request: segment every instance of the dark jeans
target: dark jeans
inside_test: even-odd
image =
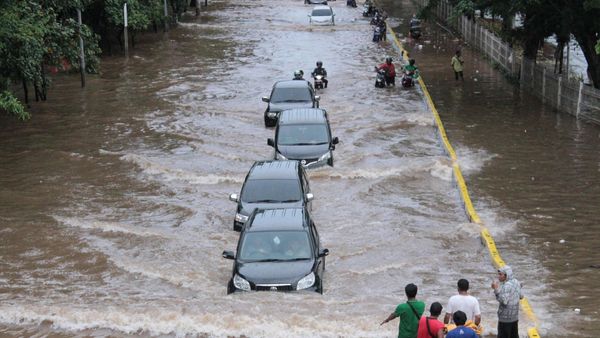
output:
[[[514,321],[516,322],[498,322],[498,333],[497,338],[519,338],[518,331],[518,321]]]
[[[459,78],[460,75],[461,80],[464,80],[463,76],[463,72],[462,71],[458,72],[455,71],[454,74],[455,72],[455,80],[458,80]]]
[[[385,81],[387,86],[391,85],[395,86],[395,76],[393,77],[389,76],[385,76]]]

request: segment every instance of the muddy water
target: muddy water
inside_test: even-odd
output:
[[[403,286],[411,281],[419,285],[422,300],[444,302],[454,293],[457,278],[470,278],[474,295],[481,299],[484,325],[494,334],[496,303],[487,287],[494,271],[478,236],[478,228],[467,223],[453,183],[450,164],[437,139],[431,117],[418,90],[375,90],[373,67],[384,55],[396,53],[389,44],[372,44],[370,27],[358,9],[347,8],[341,1],[331,3],[336,14],[336,27],[310,27],[306,15],[310,8],[299,1],[277,3],[266,1],[215,2],[196,19],[191,18],[156,43],[153,36],[144,38],[128,60],[118,57],[103,60],[102,75],[89,79],[87,88],[80,90],[76,77],[57,79],[47,103],[34,105],[34,119],[25,125],[0,116],[0,336],[36,336],[71,337],[96,336],[131,336],[368,337],[395,336],[396,324],[378,325],[404,299]],[[516,109],[525,104],[511,96],[501,102],[514,102],[512,112],[498,112],[486,123],[499,125],[508,115],[511,129],[528,119],[532,130],[518,138],[493,134],[456,111],[449,115],[448,127],[476,198],[477,207],[496,236],[505,259],[514,263],[538,314],[564,317],[572,301],[585,283],[585,273],[575,275],[573,257],[593,246],[592,200],[594,196],[594,149],[587,149],[584,134],[595,129],[543,112],[533,103],[527,105],[539,113]],[[225,295],[232,262],[221,259],[221,251],[235,248],[238,234],[231,230],[235,206],[226,199],[229,193],[238,192],[252,161],[271,158],[273,150],[265,144],[274,131],[263,126],[261,96],[267,95],[274,80],[287,79],[299,68],[309,73],[317,59],[322,60],[330,75],[330,87],[321,93],[321,105],[328,110],[334,135],[340,137],[335,166],[309,172],[315,199],[313,215],[325,247],[329,248],[324,295],[303,292]],[[569,145],[556,146],[572,156],[570,177],[590,176],[589,185],[569,183],[559,192],[547,184],[531,191],[528,173],[543,166],[527,157],[541,152],[517,143],[544,146],[558,132]],[[568,214],[560,214],[559,198],[576,195],[577,188],[588,192]],[[430,81],[434,92],[453,93],[441,106],[458,105],[461,94],[442,82]],[[560,175],[560,155],[548,151],[546,182]],[[543,323],[544,329],[567,333],[569,318]],[[512,93],[489,69],[487,85]],[[593,300],[582,297],[582,312],[592,311]],[[562,227],[554,224],[565,218],[579,219]],[[520,150],[510,158],[502,149]],[[548,127],[536,129],[546,119]],[[530,214],[536,205],[543,209]],[[588,224],[580,219],[589,214]]]
[[[462,48],[465,61],[465,82],[455,82],[449,62],[455,49],[465,44],[432,22],[428,22],[424,39],[418,41],[404,40],[421,67],[430,91],[441,115],[450,138],[456,148],[478,211],[494,235],[504,259],[515,267],[518,277],[522,279],[535,311],[540,318],[543,336],[563,337],[568,336],[593,337],[600,328],[598,301],[594,295],[600,276],[599,265],[600,197],[600,128],[577,120],[570,116],[553,112],[527,93],[514,88],[480,56],[467,47]],[[405,34],[409,15],[416,11],[409,1],[387,1],[386,8],[401,21],[399,31]],[[474,158],[485,161],[481,168],[470,168],[469,162]],[[551,306],[537,300],[542,296],[550,298]],[[562,332],[558,327],[566,327],[569,333]],[[530,257],[523,261],[523,253]]]

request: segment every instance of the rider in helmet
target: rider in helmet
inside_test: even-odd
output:
[[[326,80],[327,75],[327,71],[322,67],[323,65],[322,61],[317,61],[316,64],[317,67],[315,68],[311,74],[313,78],[317,75],[322,75],[323,77],[322,82],[323,80],[324,87],[327,88],[328,82],[327,78]]]
[[[383,64],[379,65],[379,67],[376,67],[376,70],[384,70],[385,72],[385,77],[386,85],[391,85],[395,86],[395,79],[396,75],[395,68],[394,64],[392,62],[392,58],[388,56]]]
[[[403,67],[406,72],[414,79],[417,79],[419,76],[419,70],[417,66],[415,64],[415,59],[410,59],[408,65],[404,65]]]
[[[293,80],[304,80],[303,76],[304,74],[302,70],[297,70],[294,72],[294,76]]]

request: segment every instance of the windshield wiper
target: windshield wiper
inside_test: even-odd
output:
[[[286,200],[278,201],[281,203],[287,203],[296,202],[300,200],[301,199],[288,199],[290,200]]]
[[[291,145],[320,145],[329,143],[327,142],[304,142],[302,143],[296,143]]]
[[[279,200],[269,199],[266,199],[262,200],[251,201],[248,203],[276,203],[280,202]]]

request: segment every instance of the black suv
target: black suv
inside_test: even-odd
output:
[[[234,221],[234,230],[240,231],[254,209],[259,208],[275,208],[298,207],[305,207],[311,210],[313,195],[310,191],[309,183],[305,171],[298,161],[260,161],[254,163],[247,175],[243,184],[240,195],[236,194],[230,194],[229,199],[237,203],[237,209]]]
[[[275,139],[268,138],[267,144],[275,148],[274,158],[278,160],[300,160],[302,165],[306,168],[318,167],[327,164],[333,167],[333,151],[339,142],[337,137],[332,137],[329,123],[327,113],[324,109],[314,108],[300,108],[282,111],[280,115],[275,134]]]
[[[316,228],[305,208],[290,208],[288,209],[256,209],[251,216],[239,237],[236,257],[232,251],[223,251],[223,257],[234,260],[232,276],[228,284],[227,294],[237,291],[289,291],[310,289],[323,294],[323,274],[325,267],[325,258],[329,253],[329,249],[321,249],[319,237]]]
[[[273,86],[270,97],[263,97],[262,101],[268,103],[264,116],[265,126],[270,127],[275,126],[280,112],[287,109],[298,108],[312,108],[319,107],[319,96],[315,96],[315,92],[311,83],[305,80],[288,80],[286,81],[278,81]]]

